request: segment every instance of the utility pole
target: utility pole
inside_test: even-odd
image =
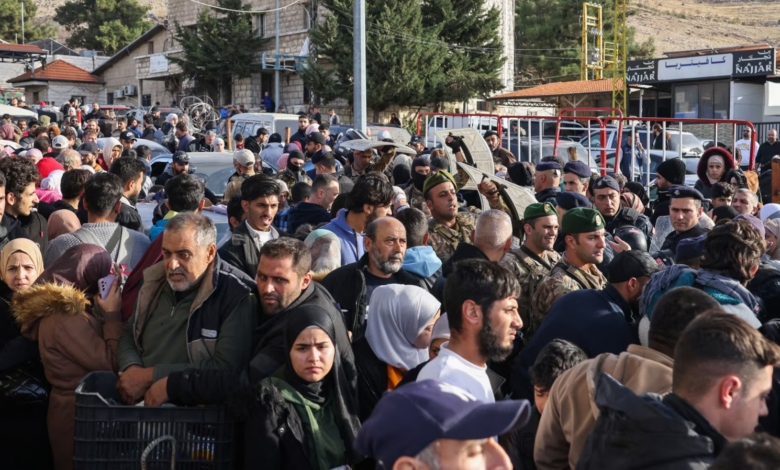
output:
[[[353,47],[354,77],[354,90],[353,94],[354,118],[354,128],[361,131],[365,132],[367,128],[367,123],[366,116],[367,112],[366,97],[366,53],[365,46],[366,42],[365,17],[365,0],[354,0],[354,20],[353,31],[354,43]]]
[[[22,44],[25,44],[25,38],[24,17],[25,10],[24,5],[24,1],[22,0],[21,5],[21,16],[22,36]]]
[[[280,8],[279,0],[276,0],[275,5],[276,10],[275,13],[275,55],[276,53],[275,70],[274,98],[275,108],[271,111],[276,113],[280,105],[280,72],[279,68],[280,60],[280,12],[279,8]]]

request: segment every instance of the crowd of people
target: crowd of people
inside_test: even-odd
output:
[[[685,186],[685,163],[671,158],[658,166],[653,202],[646,186],[618,175],[596,176],[584,162],[548,157],[535,164],[517,161],[492,133],[486,139],[500,176],[535,199],[518,214],[495,180],[485,179],[469,192],[466,171],[450,172],[453,161],[465,162],[466,143],[450,137],[444,149],[427,150],[420,135],[408,143],[414,154],[383,144],[344,156],[332,150],[327,124],[302,116],[290,143],[262,129],[232,155],[235,171],[221,199],[189,172],[189,152],[214,144],[213,135],[191,136],[185,124],[169,122],[179,143],[168,170],[151,182],[146,151],[133,145],[127,127],[98,150],[90,128],[79,143],[52,125],[26,129],[32,147],[0,156],[0,372],[11,385],[23,378],[41,385],[38,395],[6,393],[0,397],[3,468],[73,469],[77,385],[91,371],[117,372],[116,388],[125,405],[225,406],[236,423],[234,468],[330,470],[336,468],[433,469],[760,469],[780,467],[780,381],[772,372],[780,363],[780,204],[761,204],[746,174],[725,148],[711,148],[702,156],[697,187]],[[135,205],[142,196],[157,203],[153,227],[144,227]],[[224,211],[231,227],[221,241],[206,208]],[[266,160],[282,169],[271,175],[259,165]],[[101,293],[100,283],[113,274],[113,283]]]

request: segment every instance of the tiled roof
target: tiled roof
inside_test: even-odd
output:
[[[606,93],[611,93],[613,89],[612,79],[600,79],[602,80],[575,81],[551,83],[492,97],[491,100],[499,100],[519,98],[536,98],[561,96],[587,94]]]
[[[35,45],[13,44],[6,44],[0,43],[0,51],[24,52],[41,53],[46,52]]]
[[[27,72],[21,75],[8,80],[9,83],[14,83],[32,80],[39,81],[60,81],[81,82],[100,83],[100,79],[87,71],[69,63],[63,60],[56,60],[42,67],[36,68],[33,77],[33,72]]]

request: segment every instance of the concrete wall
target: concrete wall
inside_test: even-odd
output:
[[[87,57],[64,55],[55,54],[47,56],[47,64],[57,60],[62,60],[85,70],[90,71],[101,65],[109,58],[105,56],[91,57]],[[25,73],[24,64],[16,63],[8,63],[4,62],[0,64],[0,86],[5,92],[15,88],[12,84],[7,83],[7,80]],[[39,67],[41,63],[37,62],[35,67]]]
[[[58,107],[67,101],[73,96],[81,96],[85,97],[85,103],[91,103],[98,99],[102,91],[102,84],[91,84],[75,82],[49,82],[48,86],[25,87],[25,98],[27,103],[32,104],[36,104],[40,101],[44,101],[48,104],[54,103]],[[34,100],[34,93],[38,91],[38,101]]]
[[[730,88],[730,115],[732,119],[743,120],[747,120],[753,122],[762,122],[765,120],[763,115],[764,93],[764,84],[743,83],[732,81]]]

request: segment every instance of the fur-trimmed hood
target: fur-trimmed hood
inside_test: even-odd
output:
[[[15,293],[11,306],[11,310],[24,335],[33,340],[37,340],[38,326],[41,319],[50,315],[59,314],[70,316],[86,315],[86,308],[90,303],[82,291],[71,286],[52,283],[47,283],[34,285],[27,289]]]

